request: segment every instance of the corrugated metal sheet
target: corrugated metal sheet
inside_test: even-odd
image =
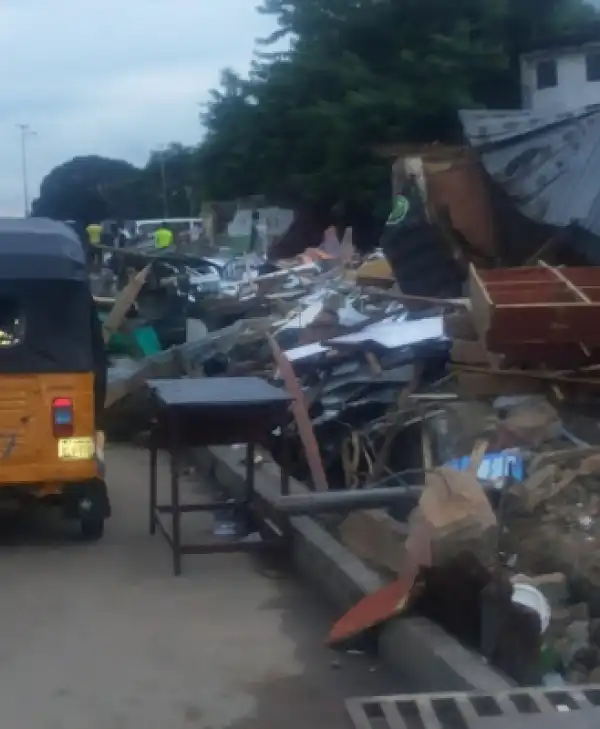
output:
[[[586,108],[579,111],[564,112],[502,111],[460,111],[460,117],[468,142],[479,153],[484,166],[492,178],[503,187],[524,215],[538,222],[563,228],[574,222],[596,235],[600,235],[600,110]]]

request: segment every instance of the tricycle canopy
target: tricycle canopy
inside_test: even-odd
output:
[[[0,218],[0,280],[46,280],[87,282],[86,255],[83,245],[73,230],[63,223],[43,218]]]

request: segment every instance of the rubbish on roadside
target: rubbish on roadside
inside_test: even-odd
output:
[[[178,344],[142,358],[145,345],[136,344],[137,361],[115,356],[108,388],[108,429],[144,429],[146,420],[141,387],[148,378],[255,374],[275,382],[285,382],[296,398],[287,424],[272,432],[264,445],[274,461],[289,460],[292,474],[317,493],[308,496],[327,499],[342,489],[365,508],[328,506],[317,518],[361,558],[376,568],[391,585],[335,627],[331,639],[335,644],[391,617],[419,610],[523,682],[554,673],[567,681],[600,678],[600,560],[600,489],[597,485],[600,462],[596,418],[583,429],[575,411],[580,397],[590,409],[600,384],[600,348],[587,315],[593,308],[597,271],[537,265],[521,268],[483,268],[483,254],[471,270],[459,263],[442,272],[443,242],[432,218],[410,220],[401,200],[393,221],[405,221],[404,231],[392,224],[383,249],[355,261],[341,245],[340,255],[312,255],[263,264],[260,259],[237,256],[220,268],[219,290],[195,290],[194,262],[167,257],[143,286],[135,315],[122,323],[121,334],[155,324],[159,301],[176,301],[184,332]],[[406,586],[428,574],[437,608]],[[457,611],[483,621],[486,629],[476,635],[454,617]],[[432,259],[426,263],[408,255],[422,242]],[[381,506],[380,495],[390,488],[407,495]],[[508,616],[512,637],[498,629],[498,616]],[[515,589],[514,604],[510,596],[510,577],[525,574]],[[138,270],[157,256],[136,254]],[[377,508],[367,509],[363,495],[372,490]],[[458,584],[469,590],[469,600],[458,600]],[[214,527],[223,533],[232,528],[225,518]],[[466,297],[461,283],[470,275],[471,288]],[[568,307],[568,330],[560,323]],[[415,597],[408,611],[402,597]]]
[[[503,451],[505,452],[487,454],[483,457],[482,461],[477,470],[477,480],[493,483],[495,488],[502,489],[508,480],[513,479],[518,481],[522,481],[524,477],[524,462],[522,457],[519,452]],[[458,471],[468,471],[471,467],[471,456],[464,456],[450,461],[445,464],[445,465]]]

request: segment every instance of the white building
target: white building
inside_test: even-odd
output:
[[[578,45],[570,45],[535,51],[522,55],[521,60],[522,104],[524,109],[541,110],[571,110],[600,104],[600,36],[597,41]]]

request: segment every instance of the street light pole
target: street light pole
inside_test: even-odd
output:
[[[28,178],[28,169],[27,146],[27,142],[29,138],[35,135],[28,124],[19,124],[16,126],[20,129],[21,135],[21,152],[22,172],[23,192],[24,216],[28,218],[30,211],[29,191]]]

